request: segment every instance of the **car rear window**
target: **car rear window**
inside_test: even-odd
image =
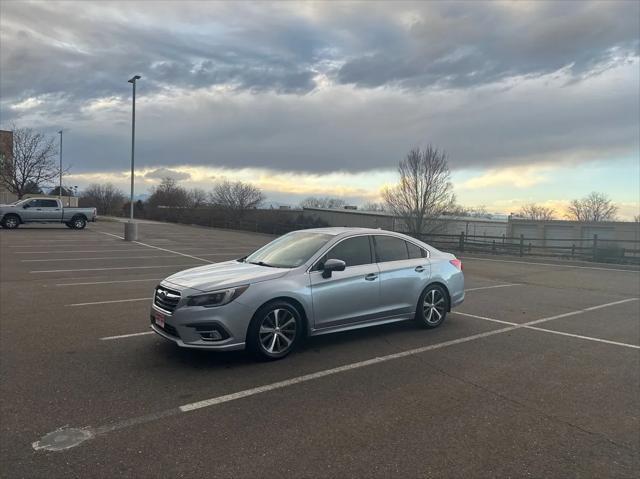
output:
[[[410,259],[413,259],[425,257],[426,255],[424,251],[413,243],[407,241],[406,243]]]
[[[378,262],[384,262],[401,260],[405,260],[409,258],[406,243],[403,239],[390,236],[375,236],[375,245],[377,258]]]

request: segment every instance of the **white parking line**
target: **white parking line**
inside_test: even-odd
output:
[[[640,273],[640,270],[610,268],[590,266],[582,266],[562,264],[546,263],[531,262],[514,260],[502,260],[498,259],[482,258],[462,256],[461,259],[465,261],[470,260],[496,262],[510,263],[523,264],[543,266],[549,266],[566,268],[611,271],[633,273]]]
[[[516,286],[520,286],[522,284],[500,284],[498,285],[488,286],[465,289],[465,293],[468,292],[482,290],[500,288]]]
[[[176,265],[163,265],[151,266],[119,267],[97,268],[68,269],[50,270],[42,270],[30,271],[31,274],[48,273],[70,272],[91,271],[97,271],[120,270],[147,269],[162,268],[185,267],[195,267],[199,265],[195,264],[178,264]]]
[[[97,427],[88,426],[80,429],[64,427],[44,436],[48,441],[36,441],[31,445],[36,450],[54,450],[56,437],[51,436],[58,434],[62,437],[67,437],[67,429],[85,431],[86,434],[79,435],[75,443],[68,446],[67,450],[97,436],[128,427],[145,423],[207,407],[221,404],[298,384],[333,375],[419,354],[426,352],[501,334],[562,317],[581,314],[585,312],[601,309],[616,305],[638,300],[638,298],[631,298],[617,301],[536,320],[520,324],[513,323],[505,327],[495,330],[476,334],[460,338],[357,362],[300,376],[277,382],[243,390],[233,393],[186,404],[170,409],[142,416],[134,417],[117,422]],[[462,315],[474,316],[463,312]],[[491,318],[477,317],[484,320]]]
[[[202,258],[184,253],[182,253],[164,248],[144,243],[138,241],[134,241],[131,243],[137,244],[151,248],[163,251],[170,252],[174,254],[199,260],[205,262],[209,263],[213,263],[212,261]],[[124,237],[119,236],[114,234],[105,232],[97,231],[99,233],[115,237],[124,240]]]
[[[636,345],[587,336],[570,333],[532,326],[541,322],[545,322],[599,309],[638,300],[637,297],[628,299],[599,306],[588,308],[538,320],[522,324],[466,313],[454,311],[454,314],[497,323],[505,325],[518,326],[521,328],[581,339],[608,344],[635,349],[640,349],[640,346]]]
[[[151,297],[147,297],[143,298],[136,298],[130,299],[114,300],[94,302],[79,303],[64,305],[70,307],[75,307],[95,305],[109,304],[118,303],[130,302],[143,301],[148,301],[152,299]]]
[[[94,285],[109,284],[120,283],[143,282],[154,282],[162,280],[164,278],[149,278],[145,279],[141,279],[121,280],[101,281],[87,282],[63,283],[57,283],[54,285],[58,287],[69,286],[75,286]]]
[[[170,258],[173,256],[165,255],[154,255],[152,256],[142,256],[108,257],[91,257],[71,258],[39,259],[33,259],[19,260],[22,262],[44,262],[67,261],[73,261],[96,260],[114,260],[137,259],[145,259]]]
[[[111,249],[89,250],[62,250],[40,251],[17,251],[12,254],[45,254],[68,253],[92,253],[115,252],[139,252],[144,251],[139,248],[134,249]]]
[[[139,336],[155,334],[154,333],[153,331],[146,331],[144,332],[143,332],[128,334],[113,336],[103,337],[98,339],[103,341],[110,340],[126,338]]]

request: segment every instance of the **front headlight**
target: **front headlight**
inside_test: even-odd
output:
[[[245,285],[233,288],[225,289],[188,297],[187,306],[215,307],[227,304],[235,299],[243,293],[250,285]]]

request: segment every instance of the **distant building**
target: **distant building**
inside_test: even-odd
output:
[[[303,212],[304,216],[323,221],[329,226],[342,226],[376,228],[402,232],[407,230],[403,220],[389,212],[379,211],[368,211],[343,208],[339,209],[304,207]],[[463,232],[468,236],[501,236],[507,233],[507,219],[494,219],[471,217],[443,216],[438,219],[436,229],[438,234],[458,235]]]
[[[13,164],[13,131],[0,130],[0,169],[4,170]],[[0,203],[9,203],[17,200],[17,197],[7,189],[6,185],[0,180]]]

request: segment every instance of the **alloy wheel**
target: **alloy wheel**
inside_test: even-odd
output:
[[[285,309],[273,309],[266,315],[261,323],[258,336],[261,347],[270,354],[282,354],[291,348],[297,334],[297,323],[295,318],[291,312]]]
[[[423,314],[426,322],[431,325],[436,325],[441,322],[446,313],[446,301],[442,292],[437,289],[431,289],[425,294],[423,304]]]
[[[13,229],[17,227],[18,225],[18,220],[14,216],[10,216],[4,220],[4,226],[8,229]]]

